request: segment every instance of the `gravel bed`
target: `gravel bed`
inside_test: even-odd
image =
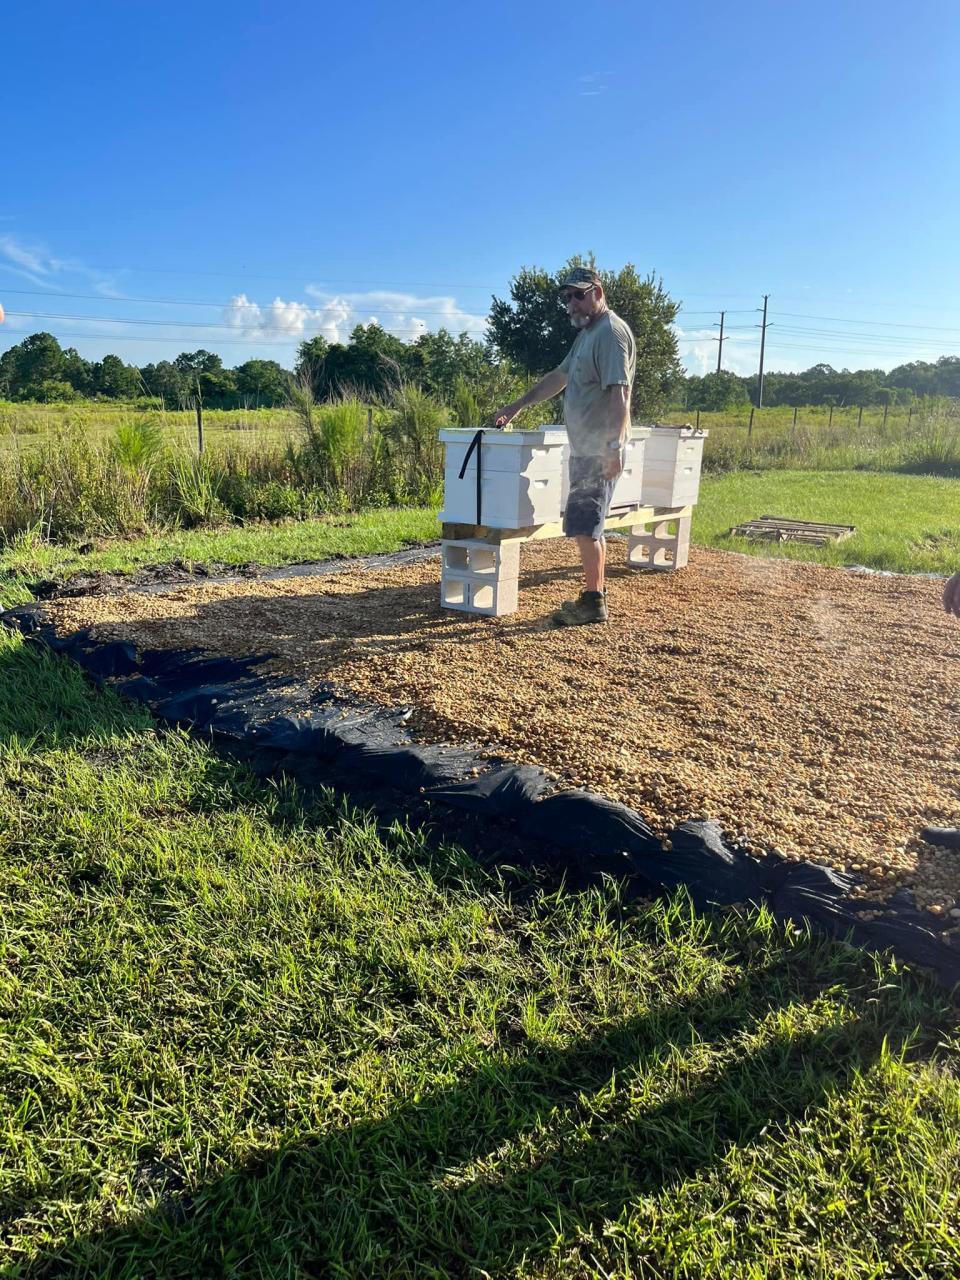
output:
[[[388,705],[413,707],[411,725],[423,740],[480,742],[513,759],[538,764],[571,785],[583,785],[634,806],[660,832],[689,817],[716,817],[732,839],[758,852],[772,849],[791,859],[815,859],[864,875],[870,893],[910,887],[918,904],[960,920],[960,852],[933,848],[918,838],[923,826],[960,824],[960,625],[941,611],[939,580],[855,574],[820,566],[696,549],[686,570],[672,574],[638,574],[625,569],[622,540],[609,542],[609,625],[554,630],[549,613],[579,588],[575,549],[558,539],[524,546],[519,612],[504,619],[488,619],[440,609],[437,559],[386,568],[359,568],[328,576],[184,586],[166,593],[55,600],[45,608],[62,632],[93,626],[104,639],[127,638],[146,648],[190,647],[237,656],[270,651],[270,666],[311,686],[326,680]]]

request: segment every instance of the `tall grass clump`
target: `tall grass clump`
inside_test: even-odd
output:
[[[319,490],[324,508],[336,510],[350,509],[384,500],[385,486],[384,466],[385,454],[382,437],[374,426],[373,411],[356,395],[345,392],[335,400],[318,405],[310,381],[302,378],[291,385],[289,401],[300,426],[300,440],[287,443],[286,454],[292,476],[302,491]]]
[[[438,436],[440,429],[449,424],[450,411],[415,384],[405,383],[397,388],[388,406],[389,412],[384,432],[388,447],[391,468],[391,487],[397,501],[438,506],[442,498],[443,448]]]
[[[151,521],[150,477],[126,464],[109,445],[90,443],[81,430],[74,429],[43,440],[37,447],[8,455],[0,467],[0,532],[9,537],[38,526],[45,529],[50,540],[62,540],[82,534],[106,536],[146,531]]]
[[[458,427],[464,428],[475,427],[481,425],[481,407],[472,387],[466,381],[463,377],[458,375],[455,381],[451,403],[454,418]]]
[[[121,422],[115,429],[111,446],[114,457],[124,466],[132,470],[150,471],[162,460],[166,451],[166,443],[162,426],[159,421],[144,416]]]
[[[221,496],[225,478],[225,473],[217,458],[207,454],[192,455],[181,450],[172,455],[164,480],[162,500],[165,511],[175,522],[189,527],[221,521],[228,513]]]
[[[904,441],[902,447],[901,470],[915,473],[960,476],[960,413],[950,413],[948,403],[942,400],[924,401],[919,417],[919,427],[916,435]]]

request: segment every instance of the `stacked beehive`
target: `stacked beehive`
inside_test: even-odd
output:
[[[518,536],[447,538],[442,541],[441,604],[447,608],[494,616],[511,613],[517,608],[521,532],[559,523],[569,490],[567,460],[569,449],[565,428],[553,426],[522,432],[449,428],[439,432],[445,451],[444,507],[439,519],[446,525],[466,525],[481,530],[515,531]],[[627,445],[625,465],[613,493],[612,514],[622,510],[627,524],[630,508],[655,508],[658,519],[633,526],[628,546],[628,562],[636,567],[673,570],[686,564],[690,530],[689,508],[697,499],[704,434],[689,427],[634,427]],[[668,520],[659,513],[675,512]]]
[[[474,447],[477,431],[453,428],[439,432],[445,447],[444,509],[439,516],[445,524],[466,524],[501,530],[520,530],[560,520],[563,461],[566,433],[562,428],[549,427],[536,431],[522,432],[484,431]],[[442,542],[441,602],[444,607],[494,616],[513,612],[517,606],[520,539],[487,542],[476,538],[446,539]]]
[[[646,442],[641,489],[641,502],[643,506],[664,510],[689,508],[696,503],[698,497],[705,432],[689,426],[673,427],[656,426]],[[667,571],[684,567],[688,560],[692,516],[688,513],[669,519],[659,518],[632,528],[628,539],[627,562],[631,567]]]

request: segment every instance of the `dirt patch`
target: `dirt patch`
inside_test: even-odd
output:
[[[108,594],[165,585],[171,585],[215,578],[254,578],[264,572],[263,567],[256,563],[228,564],[221,562],[195,563],[176,559],[162,564],[146,565],[130,573],[103,571],[82,572],[56,579],[42,579],[26,584],[36,599],[44,600]]]
[[[486,619],[439,609],[436,559],[383,568],[348,568],[334,576],[177,587],[168,593],[57,600],[49,609],[61,632],[94,625],[103,638],[128,638],[144,648],[188,647],[236,656],[269,650],[273,668],[313,686],[328,680],[389,706],[414,706],[411,724],[424,740],[478,741],[515,760],[539,764],[573,785],[584,785],[633,806],[661,833],[688,817],[716,817],[733,840],[757,851],[775,850],[792,859],[818,859],[865,876],[872,890],[911,886],[919,904],[960,913],[960,852],[932,850],[917,838],[924,825],[955,825],[960,815],[960,627],[940,610],[938,581],[850,574],[838,569],[698,550],[685,572],[668,575],[635,574],[625,568],[623,543],[610,543],[609,625],[555,631],[548,616],[579,585],[574,550],[562,540],[525,546],[519,612],[504,619]]]
[[[298,562],[277,566],[265,566],[255,562],[231,563],[216,561],[198,562],[175,559],[158,564],[146,565],[132,572],[108,571],[81,572],[55,579],[41,579],[26,584],[36,600],[44,600],[105,595],[128,591],[146,592],[198,581],[233,582],[238,578],[272,580],[328,574],[358,567],[399,565],[423,558],[437,544],[411,540],[404,540],[402,550],[359,557],[338,553],[323,562]],[[20,578],[20,571],[9,571],[3,576]],[[348,527],[349,522],[331,522],[332,527]]]

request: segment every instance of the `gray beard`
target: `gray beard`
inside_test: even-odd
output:
[[[571,315],[569,319],[571,326],[578,330],[581,330],[590,324],[592,317],[583,315]]]

